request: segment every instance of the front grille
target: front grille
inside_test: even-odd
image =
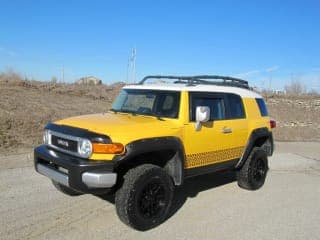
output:
[[[73,136],[54,131],[48,130],[49,131],[48,136],[49,134],[49,137],[47,145],[50,147],[59,151],[67,153],[75,156],[82,157],[78,152],[78,146],[81,141],[84,139],[76,136]]]
[[[76,141],[64,138],[63,138],[59,136],[52,135],[51,140],[51,144],[61,149],[67,150],[68,151],[77,152],[77,150],[78,142]]]

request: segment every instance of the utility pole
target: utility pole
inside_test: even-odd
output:
[[[136,72],[135,74],[136,68],[136,62],[135,64],[136,60],[136,48],[133,48],[132,53],[133,70],[133,83],[135,83],[136,79]]]
[[[127,83],[128,83],[130,79],[131,84],[132,82],[135,83],[136,79],[136,48],[133,48],[131,54],[128,59],[127,70]]]
[[[130,58],[129,56],[127,63],[126,79],[126,84],[128,84],[129,78],[129,74],[130,62]]]

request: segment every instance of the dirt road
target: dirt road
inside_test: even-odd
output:
[[[320,143],[277,143],[277,150],[275,154],[270,160],[270,170],[264,188],[254,192],[246,191],[238,187],[233,174],[216,174],[203,176],[188,180],[185,185],[176,191],[175,204],[172,215],[167,221],[158,227],[146,232],[137,232],[125,226],[118,219],[111,199],[104,199],[89,195],[84,195],[77,197],[68,197],[55,190],[48,179],[36,173],[32,166],[32,158],[31,154],[0,156],[0,239],[155,239],[283,239],[320,239],[320,229],[318,225],[320,221]]]

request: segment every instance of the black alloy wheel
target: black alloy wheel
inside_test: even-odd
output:
[[[242,188],[250,190],[256,190],[262,187],[263,186],[267,175],[268,167],[268,163],[267,154],[262,148],[258,147],[254,147],[251,152],[249,156],[242,167],[237,171],[237,175],[238,185]]]
[[[148,230],[161,224],[168,217],[172,201],[174,190],[173,182],[170,176],[161,167],[150,164],[145,164],[129,170],[124,176],[124,180],[122,185],[116,193],[115,202],[117,213],[121,221],[133,228],[142,231]]]
[[[163,211],[166,205],[165,191],[166,191],[164,186],[162,182],[155,179],[154,180],[148,183],[141,192],[140,196],[138,196],[138,205],[139,211],[142,216],[146,218],[152,218],[158,215]]]

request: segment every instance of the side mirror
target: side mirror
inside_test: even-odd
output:
[[[206,106],[197,106],[196,109],[196,120],[195,127],[196,131],[199,131],[201,128],[201,123],[209,121],[210,117],[210,108]]]

